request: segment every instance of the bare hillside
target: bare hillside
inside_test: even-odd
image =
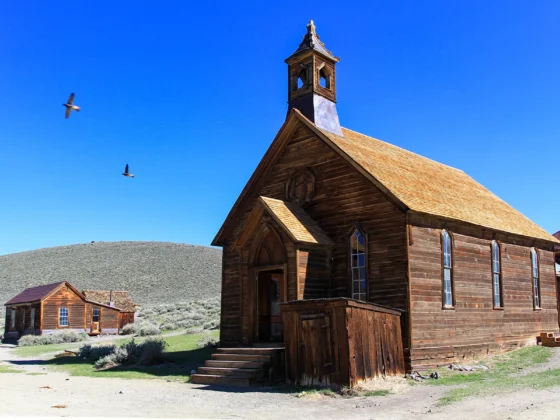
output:
[[[0,325],[4,322],[4,303],[27,287],[66,280],[80,289],[101,289],[128,290],[136,302],[145,305],[182,302],[213,297],[220,295],[221,281],[221,250],[207,247],[161,242],[97,242],[90,244],[82,244],[41,249],[27,252],[0,256]]]

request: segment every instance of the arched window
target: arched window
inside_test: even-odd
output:
[[[533,247],[531,250],[531,260],[532,274],[532,278],[533,298],[534,308],[541,308],[540,289],[539,266],[538,255],[536,250]]]
[[[366,237],[359,227],[356,227],[353,232],[350,238],[350,255],[351,277],[351,295],[353,299],[365,301],[367,300],[367,289],[366,266]]]
[[[450,308],[454,306],[453,285],[453,272],[452,249],[452,238],[446,230],[443,230],[441,234],[442,244],[442,251],[443,257],[442,261],[443,275],[443,308]]]
[[[496,308],[502,308],[503,306],[502,286],[501,263],[501,256],[500,247],[497,241],[493,240],[491,244],[492,264],[493,293],[493,306]]]

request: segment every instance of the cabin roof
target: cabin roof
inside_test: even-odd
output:
[[[238,211],[265,176],[267,169],[271,168],[295,129],[297,123],[302,123],[383,191],[405,212],[409,210],[421,213],[472,224],[490,229],[556,243],[560,243],[559,238],[553,236],[462,171],[385,142],[342,127],[343,137],[317,127],[298,110],[294,108],[288,115],[287,119],[231,210],[212,244],[222,245],[227,231],[238,215]]]
[[[305,210],[295,203],[287,202],[280,200],[261,196],[259,199],[268,211],[276,220],[293,238],[297,242],[301,242],[322,245],[331,245],[332,241],[327,235],[310,216]]]
[[[4,306],[10,305],[40,301],[44,299],[60,286],[65,283],[64,281],[60,282],[44,285],[32,287],[26,289],[8,301]]]
[[[123,312],[136,312],[136,306],[127,291],[112,291],[112,298],[115,303],[114,307],[118,309]],[[92,303],[98,303],[106,306],[110,306],[110,299],[111,291],[103,290],[85,290],[81,293],[83,293],[88,301]]]

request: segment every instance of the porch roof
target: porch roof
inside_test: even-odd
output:
[[[268,197],[260,196],[259,201],[267,211],[275,220],[296,242],[320,245],[333,245],[332,241],[328,236],[310,216],[305,210],[295,203],[288,202]]]

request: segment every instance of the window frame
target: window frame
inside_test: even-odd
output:
[[[69,327],[69,308],[67,307],[59,307],[58,316],[58,327]],[[63,318],[62,311],[65,310],[66,310],[66,317],[65,315],[66,320],[66,324],[62,324],[62,320]]]
[[[533,310],[542,310],[542,298],[540,280],[540,264],[538,250],[533,246],[530,251],[531,267],[531,285],[533,300]],[[534,276],[535,268],[536,263],[536,271],[537,277]],[[534,294],[536,290],[537,294]],[[538,305],[536,304],[538,299]],[[536,286],[535,283],[535,278],[536,280]],[[534,254],[534,259],[532,258]]]
[[[357,222],[352,227],[349,232],[348,239],[348,267],[349,289],[349,295],[351,299],[357,300],[363,302],[368,302],[369,294],[369,290],[368,271],[369,267],[368,262],[368,235]],[[365,289],[357,294],[365,294],[365,301],[354,297],[353,287],[354,281],[353,275],[352,254],[353,256],[352,240],[356,232],[363,236],[364,240],[364,266],[363,266],[365,274]],[[357,266],[356,268],[361,268],[361,266]]]
[[[456,307],[455,288],[454,279],[454,239],[452,234],[446,229],[442,229],[440,233],[440,241],[441,263],[441,301],[443,310],[454,310]],[[445,304],[445,272],[446,268],[450,270],[450,280],[451,300],[451,304]],[[448,234],[450,245],[450,266],[448,267],[445,266],[445,248],[444,233]]]
[[[92,310],[92,322],[100,323],[100,319],[101,309],[99,307],[93,307]],[[97,321],[94,320],[96,310],[97,312]]]
[[[490,245],[491,251],[491,271],[492,293],[492,305],[493,309],[500,310],[504,310],[503,282],[502,263],[502,250],[501,243],[496,240],[492,240]],[[499,287],[499,291],[500,305],[496,306],[495,298],[496,286],[494,280],[494,276],[497,274],[499,277],[499,281],[498,283]],[[494,268],[494,245],[495,243],[498,255],[498,260],[499,270],[496,272]]]

